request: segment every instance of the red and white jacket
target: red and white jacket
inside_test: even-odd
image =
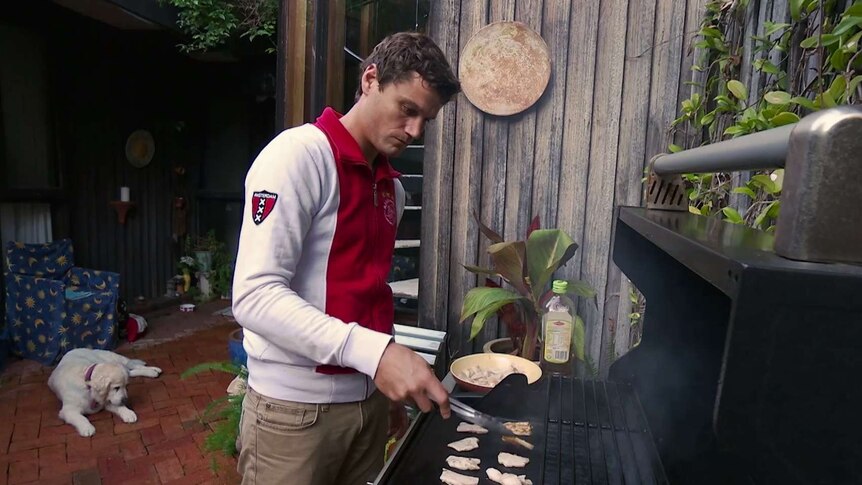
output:
[[[392,338],[393,312],[392,294],[386,280],[390,268],[397,226],[404,207],[404,191],[396,172],[383,155],[377,159],[373,170],[366,162],[358,144],[340,122],[340,115],[328,107],[315,123],[286,130],[274,138],[257,157],[248,172],[245,183],[245,207],[233,284],[233,315],[244,329],[244,347],[248,355],[249,385],[259,393],[273,398],[308,403],[352,402],[367,399],[375,389],[373,381],[381,356]]]

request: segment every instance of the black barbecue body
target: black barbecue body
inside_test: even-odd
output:
[[[791,261],[774,254],[772,234],[694,214],[623,207],[618,209],[613,256],[615,263],[645,296],[646,308],[642,342],[610,367],[609,380],[631,385],[639,398],[668,477],[672,483],[839,484],[862,483],[862,384],[862,266]]]
[[[546,376],[529,387],[521,376],[510,376],[485,397],[457,394],[480,410],[515,419],[529,419],[536,423],[531,441],[537,445],[527,474],[535,484],[624,484],[659,483],[708,485],[759,484],[862,484],[862,385],[862,267],[790,261],[774,254],[771,234],[715,219],[687,213],[623,207],[617,211],[613,261],[646,297],[646,312],[641,343],[610,366],[608,382]],[[448,453],[446,443],[465,436],[454,432],[457,420],[442,421],[436,414],[421,415],[376,482],[383,484],[436,484]],[[467,474],[484,477],[484,469],[495,464],[498,447],[480,449],[483,472]]]

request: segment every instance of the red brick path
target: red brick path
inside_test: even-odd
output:
[[[138,414],[138,422],[128,425],[106,410],[88,417],[97,429],[94,436],[82,439],[72,427],[57,419],[60,403],[46,385],[51,369],[25,362],[17,362],[5,371],[0,379],[0,485],[33,483],[44,484],[159,484],[238,483],[234,460],[201,451],[208,431],[197,419],[210,400],[224,395],[232,376],[220,373],[205,373],[182,381],[179,376],[184,370],[197,363],[215,360],[227,360],[227,335],[238,326],[226,321],[176,340],[138,349],[124,346],[118,352],[162,368],[163,374],[157,379],[141,377],[132,378],[128,390],[132,409]],[[219,464],[218,475],[211,472],[211,457],[216,457]]]

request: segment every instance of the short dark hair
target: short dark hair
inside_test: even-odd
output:
[[[377,45],[372,52],[360,65],[360,80],[367,67],[373,64],[377,66],[377,79],[381,88],[390,83],[409,80],[414,72],[418,73],[422,78],[440,97],[444,105],[461,90],[461,86],[443,53],[429,36],[415,32],[400,32],[388,36]],[[356,100],[361,96],[361,83],[357,90]]]

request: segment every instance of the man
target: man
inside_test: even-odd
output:
[[[442,52],[428,37],[415,33],[398,33],[384,39],[363,63],[357,102],[343,117],[328,107],[314,123],[283,131],[262,150],[246,177],[246,205],[235,271],[233,314],[244,330],[244,346],[248,354],[249,388],[243,404],[238,467],[244,483],[321,485],[364,484],[381,469],[391,405],[394,427],[403,432],[406,420],[401,402],[412,399],[424,412],[432,412],[434,400],[444,418],[449,416],[448,394],[421,357],[392,340],[393,300],[386,278],[390,267],[396,231],[404,205],[404,190],[388,160],[421,135],[425,126],[461,88]]]

